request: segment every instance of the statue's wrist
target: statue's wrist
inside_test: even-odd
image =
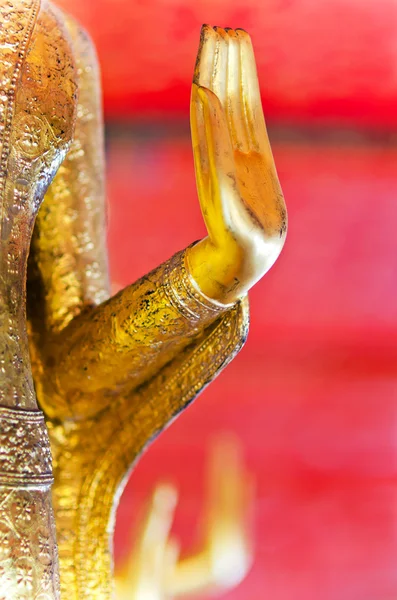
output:
[[[206,295],[200,288],[192,277],[189,269],[187,257],[187,249],[173,256],[167,264],[164,274],[164,286],[165,292],[171,305],[175,307],[185,318],[193,323],[199,323],[210,322],[216,318],[229,307],[228,306],[213,299]]]
[[[238,275],[242,262],[242,253],[236,248],[224,247],[217,247],[211,242],[209,238],[204,239],[188,248],[186,252],[186,265],[193,283],[202,294],[214,302],[226,307],[230,307],[244,295]]]

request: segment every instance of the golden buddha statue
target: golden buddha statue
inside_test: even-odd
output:
[[[1,188],[0,321],[0,599],[59,599],[58,554],[61,595],[70,600],[105,600],[113,596],[112,539],[117,502],[133,464],[150,441],[163,430],[232,359],[245,341],[248,329],[247,291],[272,267],[282,249],[286,233],[286,211],[265,127],[251,41],[246,31],[203,27],[192,87],[191,122],[198,195],[209,236],[179,252],[143,278],[110,298],[105,239],[104,163],[101,97],[95,53],[87,34],[72,19],[44,0],[0,0],[0,182]]]

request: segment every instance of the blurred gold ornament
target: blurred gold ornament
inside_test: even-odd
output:
[[[205,593],[213,595],[233,588],[243,580],[250,568],[253,554],[249,522],[253,501],[253,480],[244,467],[242,449],[238,440],[232,436],[223,435],[214,440],[208,467],[206,508],[203,521],[204,525],[202,547],[193,555],[179,558],[180,544],[170,533],[178,497],[176,487],[169,484],[158,484],[149,503],[138,534],[133,538],[131,553],[125,565],[116,575],[116,600],[158,600],[182,598],[189,594]]]
[[[265,128],[250,37],[244,31],[203,28],[192,93],[191,118],[198,193],[209,236],[179,253],[132,285],[110,298],[105,237],[103,132],[98,69],[92,43],[77,23],[44,0],[0,0],[0,316],[0,598],[47,600],[59,597],[58,552],[61,593],[70,600],[104,600],[112,597],[112,538],[117,503],[131,467],[146,445],[228,364],[244,343],[248,328],[248,306],[245,294],[274,263],[283,246],[286,230],[286,213]]]

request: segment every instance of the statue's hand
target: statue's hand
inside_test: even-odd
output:
[[[268,138],[262,109],[254,55],[249,35],[243,30],[227,30],[203,26],[191,96],[191,122],[194,156],[198,193],[209,236],[188,250],[188,264],[192,277],[204,294],[223,303],[232,303],[247,292],[270,268],[279,256],[285,240],[287,225],[286,209]]]

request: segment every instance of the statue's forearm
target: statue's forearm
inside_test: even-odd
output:
[[[56,363],[53,371],[56,384],[75,416],[92,413],[104,408],[103,402],[109,402],[116,391],[128,386],[133,389],[149,379],[219,315],[229,307],[209,300],[196,288],[186,268],[185,251],[177,254],[153,271],[106,302],[92,310],[83,313],[62,332],[49,352],[50,360]],[[96,392],[101,392],[99,404]]]

